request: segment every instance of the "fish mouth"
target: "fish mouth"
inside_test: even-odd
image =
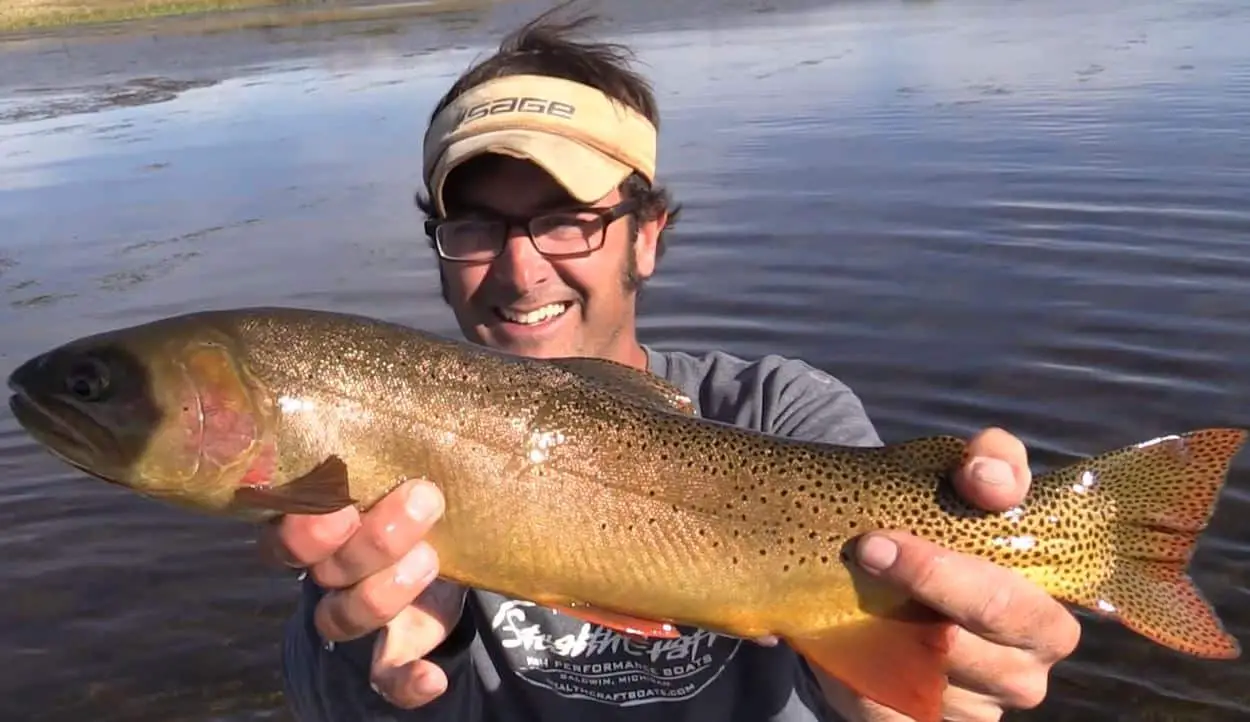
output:
[[[88,464],[88,460],[104,458],[105,450],[83,430],[89,428],[103,439],[110,438],[105,430],[86,414],[68,404],[52,399],[46,399],[42,402],[36,401],[10,381],[9,387],[15,392],[9,398],[10,411],[21,426],[56,457],[82,472],[113,482],[100,474],[99,470]]]

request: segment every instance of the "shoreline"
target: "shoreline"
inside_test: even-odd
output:
[[[316,0],[96,0],[90,4],[68,0],[29,0],[26,4],[0,10],[0,43],[44,37],[77,37],[97,35],[124,35],[140,33],[183,34],[203,34],[235,30],[268,29],[339,22],[395,19],[430,13],[475,9],[495,4],[492,0],[423,0],[407,1],[381,0],[371,3],[341,3]]]
[[[309,4],[307,0],[154,0],[96,0],[90,3],[67,0],[9,0],[8,7],[0,10],[0,33],[81,28],[104,24],[212,13],[222,13],[255,8],[283,8]]]

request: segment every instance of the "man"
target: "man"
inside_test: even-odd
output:
[[[781,435],[846,444],[881,444],[855,395],[845,385],[801,362],[773,356],[750,362],[717,352],[701,356],[653,351],[636,340],[635,305],[638,286],[655,272],[672,212],[668,193],[655,182],[657,107],[647,83],[628,68],[624,48],[570,40],[580,21],[561,26],[545,15],[504,40],[498,53],[466,72],[437,106],[424,141],[427,227],[439,255],[443,294],[468,340],[535,358],[582,355],[614,359],[670,379],[696,400],[702,415]],[[411,480],[363,516],[350,509],[322,517],[288,516],[268,531],[267,547],[289,565],[309,570],[301,603],[287,630],[284,659],[288,698],[300,720],[323,722],[394,720],[542,722],[581,719],[800,721],[813,720],[902,721],[902,716],[852,695],[844,685],[812,671],[787,645],[701,634],[674,640],[633,643],[609,630],[517,600],[437,582],[437,558],[421,538],[442,512],[437,479]],[[998,720],[1004,709],[1033,707],[1044,698],[1050,667],[1075,649],[1080,627],[1061,605],[1016,575],[978,559],[962,557],[901,532],[872,533],[857,545],[857,563],[958,623],[944,708],[948,720]],[[1031,478],[1021,442],[994,428],[970,440],[968,465],[955,480],[961,494],[986,509],[1001,510],[1021,502]]]

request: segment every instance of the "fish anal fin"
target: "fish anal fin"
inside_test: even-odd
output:
[[[914,602],[908,602],[904,608],[888,617],[867,615],[838,626],[800,636],[786,636],[785,641],[815,669],[840,682],[858,695],[897,712],[917,722],[941,722],[943,695],[947,686],[948,655],[953,638],[953,623]]]
[[[329,513],[355,503],[351,496],[346,464],[337,456],[331,455],[307,473],[285,484],[277,485],[261,485],[257,484],[240,486],[234,493],[233,505],[251,509],[262,509],[281,513],[320,514]]]
[[[552,600],[546,601],[534,600],[563,614],[608,628],[635,639],[675,639],[681,635],[675,624],[667,622],[644,619],[600,608],[583,602],[564,600]]]
[[[694,403],[683,391],[666,380],[652,373],[610,360],[590,357],[565,357],[548,360],[554,365],[591,380],[608,389],[622,394],[634,400],[663,410],[692,415],[696,414]]]

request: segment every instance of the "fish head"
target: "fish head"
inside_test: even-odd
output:
[[[149,324],[74,340],[24,361],[8,378],[11,411],[27,432],[59,459],[92,476],[150,496],[202,506],[221,506],[223,485],[240,482],[257,456],[261,428],[254,388],[249,385],[225,334],[194,326]]]

